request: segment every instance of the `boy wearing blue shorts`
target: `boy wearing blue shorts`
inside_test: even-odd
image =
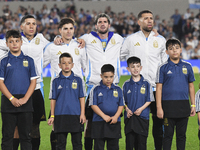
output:
[[[85,87],[83,87],[83,83],[84,81],[78,76],[74,74],[72,70],[71,70],[74,64],[73,65],[73,60],[72,56],[68,53],[64,53],[60,55],[59,60],[59,66],[62,70],[59,74],[53,81],[52,86],[51,109],[51,116],[49,120],[48,119],[48,124],[51,125],[54,123],[54,131],[56,135],[57,141],[56,146],[56,150],[65,150],[66,148],[66,140],[68,133],[71,133],[73,149],[76,150],[82,150],[82,132],[84,129],[84,124],[86,120],[85,115],[85,98],[84,98],[86,93],[85,91]]]
[[[125,102],[125,110],[124,114],[125,120],[125,124],[126,146],[126,150],[146,150],[146,146],[148,134],[149,124],[149,113],[150,109],[149,105],[154,99],[152,87],[148,80],[144,79],[144,78],[140,73],[141,69],[142,71],[141,60],[137,57],[130,57],[127,61],[127,69],[131,74],[131,78],[124,83],[123,87],[123,91]]]
[[[105,140],[107,143],[107,150],[119,150],[119,138],[121,138],[121,124],[120,115],[122,112],[124,105],[124,103],[122,91],[120,87],[113,84],[114,77],[114,73],[115,71],[113,66],[109,64],[106,64],[102,66],[101,71],[101,75],[102,81],[101,79],[100,83],[93,87],[90,93],[90,97],[89,104],[94,112],[93,114],[92,125],[92,131],[91,136],[94,140],[94,150],[104,150]]]
[[[164,129],[163,146],[163,150],[170,150],[172,142],[175,127],[176,131],[176,146],[178,150],[185,150],[186,134],[188,119],[189,116],[195,116],[195,92],[193,83],[195,80],[191,64],[180,59],[180,55],[182,51],[180,41],[176,39],[169,39],[166,43],[166,52],[169,56],[169,60],[158,67],[156,81],[157,85],[156,86],[156,97],[157,115],[159,119],[164,119]],[[190,96],[191,105],[191,109],[190,107],[189,96]]]
[[[21,146],[21,150],[32,150],[31,138],[30,135],[32,124],[32,115],[33,109],[31,96],[34,91],[36,84],[36,80],[39,76],[36,75],[36,73],[33,59],[31,57],[24,55],[21,49],[22,43],[21,34],[15,30],[11,30],[6,33],[6,43],[10,50],[7,57],[2,59],[0,65],[0,89],[2,93],[1,102],[2,126],[2,142],[1,146],[2,150],[13,150],[13,137],[16,125],[18,126],[19,136]]]

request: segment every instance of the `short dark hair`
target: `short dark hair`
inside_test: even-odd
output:
[[[140,19],[144,13],[151,13],[153,16],[153,13],[149,10],[145,10],[141,11],[138,15],[138,19]]]
[[[61,58],[66,57],[71,58],[71,59],[73,63],[73,56],[72,58],[71,54],[67,53],[62,53],[59,58],[59,63],[61,63]]]
[[[176,44],[178,44],[181,48],[181,43],[178,39],[172,38],[170,39],[168,39],[166,43],[166,47],[167,51],[170,45],[171,46],[172,44],[172,46]]]
[[[97,24],[98,20],[98,19],[103,17],[107,18],[109,25],[110,23],[110,18],[107,14],[103,13],[98,14],[95,18],[95,26]]]
[[[26,19],[31,18],[35,19],[35,17],[29,14],[27,15],[26,15],[21,19],[20,24],[21,26],[25,21]]]
[[[106,72],[110,72],[114,73],[115,72],[115,68],[110,64],[106,64],[102,66],[101,69],[101,74],[105,73]]]
[[[133,57],[128,58],[127,63],[128,68],[129,66],[129,65],[133,63],[134,64],[140,63],[141,66],[141,62],[140,58],[136,57],[133,56]]]
[[[63,25],[67,24],[71,24],[70,23],[74,26],[75,25],[75,21],[71,18],[68,17],[66,18],[61,19],[61,20],[58,26],[59,29],[63,27]]]
[[[19,31],[17,30],[10,30],[6,32],[6,41],[11,37],[16,38],[20,38],[21,40],[21,35]]]

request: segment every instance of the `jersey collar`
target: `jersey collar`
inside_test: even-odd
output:
[[[142,82],[144,79],[142,75],[141,76],[140,74],[141,78],[138,82],[135,82],[132,78],[132,77],[131,75],[130,82],[131,84],[135,84],[135,83],[139,85],[140,84],[142,84]]]
[[[73,79],[74,75],[73,71],[71,71],[71,75],[67,78],[62,74],[62,70],[59,74],[60,77],[64,79],[69,79],[69,80]]]
[[[25,37],[26,39],[26,37],[23,32],[21,32],[21,36]],[[37,34],[36,32],[34,35],[34,38]]]
[[[100,86],[104,88],[109,88],[107,86],[103,84],[102,79],[100,82]],[[114,89],[114,87],[115,87],[113,83],[112,82],[110,90],[111,88]]]
[[[24,55],[22,51],[21,50],[21,54],[19,56],[15,56],[12,54],[11,53],[9,50],[8,56],[11,58],[17,58],[15,57],[19,58],[23,58]]]
[[[170,59],[169,57],[168,60],[169,65],[173,66],[178,65],[180,65],[182,63],[182,59],[180,59],[178,64],[173,63]]]
[[[109,30],[108,35],[108,39],[107,44],[109,42],[112,37],[114,33],[115,32],[110,32]],[[93,31],[90,33],[101,41],[101,39],[97,33]]]

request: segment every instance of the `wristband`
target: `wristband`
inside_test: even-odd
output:
[[[54,118],[54,115],[51,115],[50,118]]]
[[[196,105],[191,105],[191,107],[196,107]]]
[[[14,97],[13,95],[9,100],[11,101]]]

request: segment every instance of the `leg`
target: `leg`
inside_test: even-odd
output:
[[[50,135],[51,149],[52,150],[56,150],[56,144],[57,142],[56,135],[52,129],[52,131]]]
[[[142,135],[138,135],[137,137],[137,141],[138,145],[137,143],[138,147],[137,149],[140,150],[146,150],[147,138],[147,137]]]
[[[105,139],[101,138],[97,139],[94,139],[94,150],[104,150],[105,143]]]
[[[40,121],[45,121],[46,119],[44,104],[44,97],[42,93],[43,89],[41,88],[42,89],[35,90],[32,95],[33,105],[34,112],[33,113],[33,126],[31,130],[32,146],[33,144],[32,150],[39,150],[40,140],[40,133],[39,129]]]
[[[107,139],[107,150],[119,150],[119,140],[117,137],[116,139],[114,138],[115,139],[111,138],[109,139]]]
[[[66,144],[67,134],[69,133],[56,133],[57,142],[56,146],[56,150],[66,150]]]
[[[17,124],[18,128],[20,142],[21,146],[21,150],[31,150],[32,148],[31,139],[30,134],[29,136],[31,130],[32,124],[32,112],[27,112],[23,113],[19,113],[18,118]]]
[[[19,144],[19,140],[18,127],[16,126],[14,134],[13,145],[13,150],[18,150]]]
[[[179,118],[181,119],[177,119],[176,126],[176,142],[177,150],[185,150],[186,134],[188,119],[189,118]]]
[[[82,132],[74,132],[76,133],[71,133],[71,139],[73,147],[73,150],[82,150]]]
[[[176,119],[168,118],[164,118],[164,131],[163,146],[163,150],[171,150],[171,146],[174,132],[175,120]]]
[[[86,123],[85,129],[84,134],[85,132],[85,140],[84,144],[85,150],[92,150],[93,144],[93,139],[91,137],[91,129],[92,119],[88,119]]]
[[[13,113],[1,113],[2,117],[2,140],[1,149],[4,150],[12,150],[13,148],[13,137],[15,128],[17,124],[16,125],[17,121],[17,114]]]
[[[126,135],[126,150],[133,150],[133,147],[135,150],[135,144],[136,136],[134,132],[133,131],[129,133]]]
[[[150,107],[152,115],[153,126],[152,131],[153,136],[154,140],[154,144],[155,150],[162,150],[163,133],[163,127],[162,129],[163,121],[163,120],[158,118],[157,115],[156,102],[152,102],[150,105]],[[156,95],[155,97],[156,92],[155,91],[153,92],[154,96],[154,97],[156,101]]]

